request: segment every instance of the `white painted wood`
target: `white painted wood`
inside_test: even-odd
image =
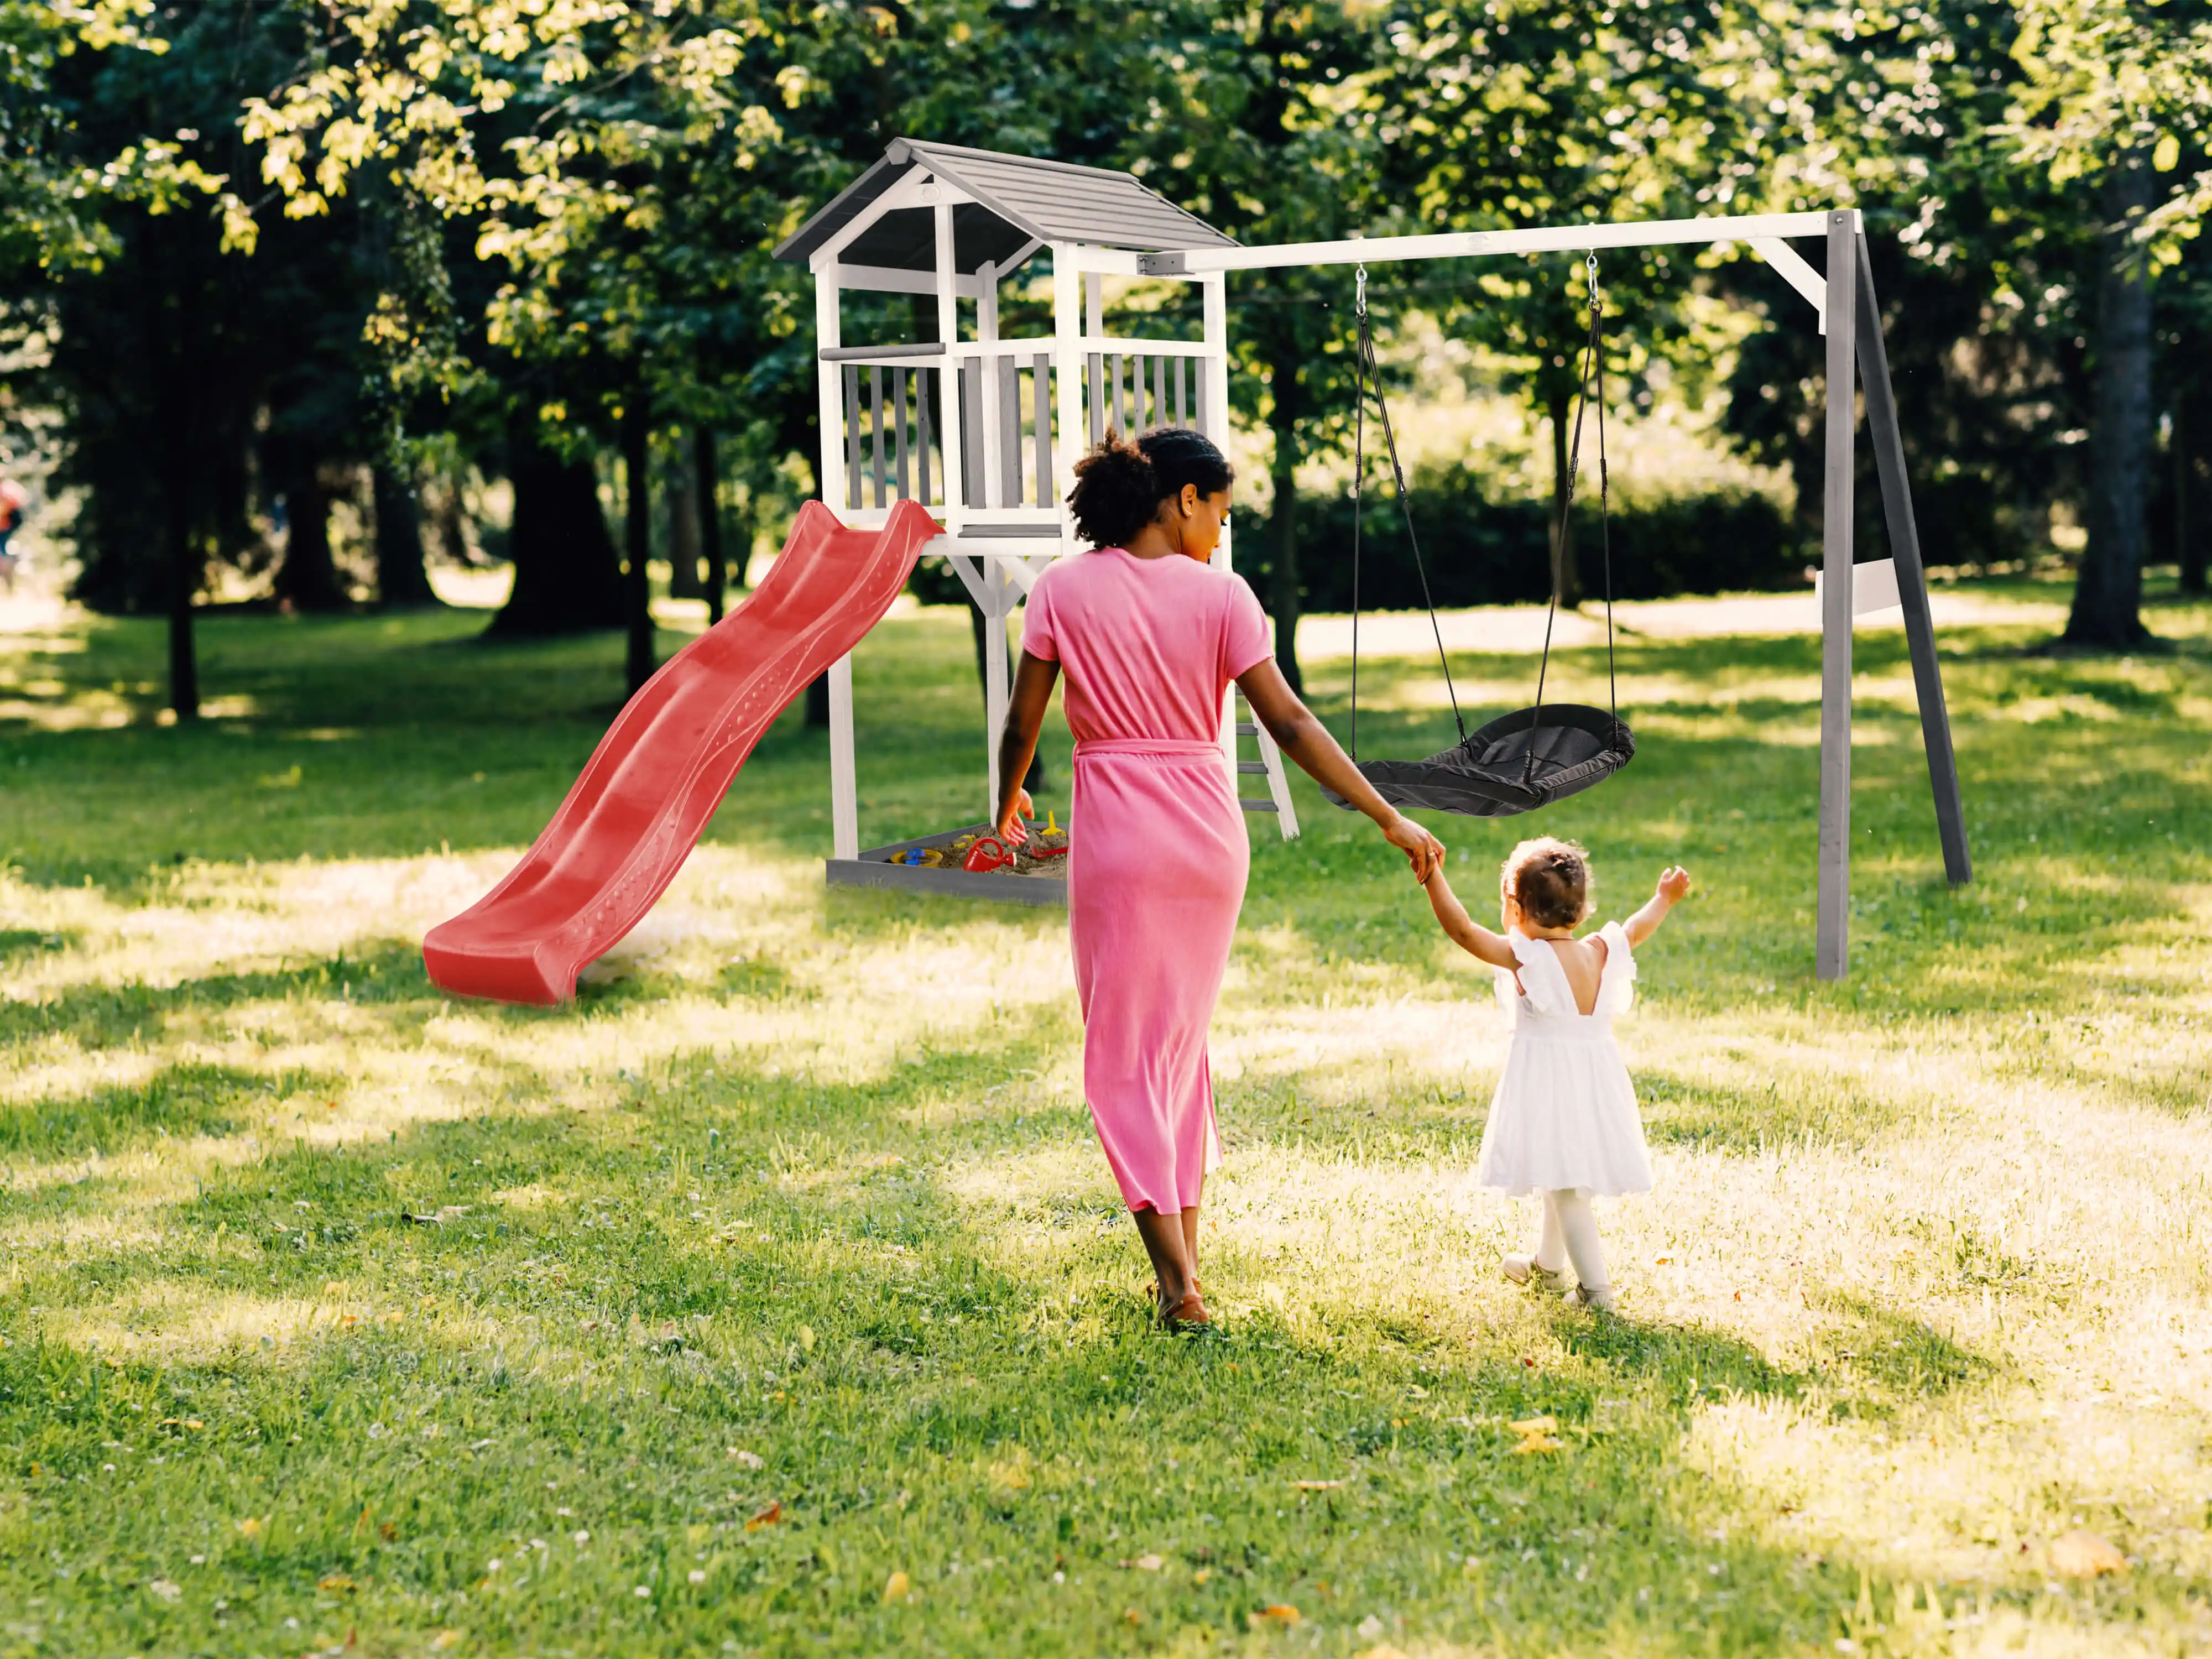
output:
[[[1826,334],[1827,292],[1826,280],[1786,241],[1772,237],[1750,237],[1745,241],[1816,309],[1819,333]]]
[[[901,270],[841,263],[827,269],[835,272],[842,288],[854,290],[928,295],[937,292],[937,282],[933,272],[926,270]],[[977,298],[981,289],[975,276],[957,276],[955,288],[957,297],[970,300]]]
[[[857,858],[860,848],[857,824],[857,799],[851,664],[849,653],[833,664],[829,672],[830,759],[834,857],[843,860]]]
[[[949,361],[939,375],[939,420],[937,429],[944,473],[942,519],[948,529],[957,530],[965,505],[959,401],[959,375]],[[958,298],[950,280],[956,271],[951,205],[939,203],[934,211],[935,270],[939,281],[937,288],[939,339],[951,346],[958,341]]]
[[[940,204],[948,207],[973,199],[956,188],[940,184],[926,173],[918,170],[900,180],[830,237],[809,257],[809,269],[817,271],[836,263],[842,252],[891,210]]]
[[[1854,563],[1850,574],[1851,613],[1855,619],[1898,613],[1901,617],[1903,600],[1894,558]],[[1825,616],[1825,572],[1816,570],[1814,586],[1816,610]]]
[[[1006,720],[1010,701],[1007,653],[1007,621],[1017,594],[1001,567],[994,562],[986,568],[988,603],[985,606],[984,651],[986,689],[986,731],[988,791],[985,816],[988,822],[995,812],[1000,788],[999,741]]]
[[[1280,750],[1269,732],[1255,714],[1252,722],[1255,729],[1255,744],[1267,769],[1266,776],[1270,795],[1275,804],[1279,829],[1282,840],[1295,839],[1300,833],[1295,806],[1291,796]]]
[[[1090,337],[1103,337],[1105,332],[1103,294],[1103,276],[1096,271],[1088,271],[1084,276],[1085,317],[1082,333]]]
[[[1747,240],[1753,237],[1779,238],[1826,235],[1829,216],[1821,212],[1802,213],[1537,228],[1521,230],[1352,239],[1249,247],[1177,250],[1137,256],[1142,275],[1172,276],[1291,266],[1388,262],[1402,259],[1470,257]]]
[[[977,374],[981,381],[981,503],[995,507],[1018,505],[1006,494],[1006,457],[1004,452],[1004,415],[999,336],[999,270],[988,262],[979,269],[979,276],[985,279],[984,289],[977,303],[977,349],[968,372]],[[965,358],[969,354],[957,353],[956,357]]]
[[[1218,445],[1225,445],[1229,427],[1225,277],[1218,275],[1201,283],[1206,372],[1204,400],[1206,404],[1204,428]]]
[[[1057,245],[1054,250],[1054,408],[1056,427],[1054,447],[1053,504],[1062,523],[1063,541],[1073,544],[1073,519],[1065,504],[1074,483],[1073,465],[1087,448],[1081,400],[1081,340],[1085,292],[1097,277],[1081,276],[1076,268],[1074,251],[1071,245]]]
[[[847,500],[845,455],[846,436],[842,382],[842,364],[824,360],[817,366],[820,453],[817,471],[824,504],[842,514],[855,504]],[[821,345],[835,350],[841,343],[841,317],[838,284],[834,274],[826,271],[816,276],[816,309],[817,340]]]

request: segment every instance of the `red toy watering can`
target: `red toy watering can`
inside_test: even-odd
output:
[[[987,873],[1013,863],[1013,857],[996,836],[986,836],[978,838],[969,848],[962,862],[962,868],[973,873]]]

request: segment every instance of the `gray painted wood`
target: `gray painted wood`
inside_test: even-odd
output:
[[[1039,353],[1034,356],[1032,366],[1034,466],[1037,483],[1037,501],[1040,505],[1051,504],[1055,489],[1054,461],[1051,361],[1049,354]]]
[[[1826,440],[1823,515],[1822,665],[1815,973],[1823,981],[1845,976],[1849,961],[1851,707],[1853,627],[1852,593],[1855,410],[1856,236],[1850,210],[1840,210],[1830,214],[1826,273],[1829,298],[1826,359]]]
[[[848,458],[848,488],[846,499],[849,507],[859,507],[862,503],[861,472],[860,404],[857,367],[848,363],[843,368],[843,416],[845,422]]]
[[[893,397],[896,444],[896,492],[898,499],[910,499],[911,477],[908,392],[912,376],[907,369],[893,369]]]
[[[930,455],[933,434],[933,428],[931,370],[925,368],[916,371],[918,500],[926,505],[932,504],[933,497]]]
[[[1923,561],[1866,239],[1863,234],[1856,240],[1857,352],[1870,440],[1881,482],[1888,538],[1895,566],[1947,878],[1954,884],[1966,884],[1972,879],[1971,858],[1964,826],[1960,787],[1936,643]]]
[[[884,386],[882,367],[872,366],[869,370],[872,453],[872,505],[878,509],[886,507],[886,439],[883,392]]]

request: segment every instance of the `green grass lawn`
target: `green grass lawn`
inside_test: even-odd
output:
[[[870,1653],[2161,1653],[2212,1649],[2212,611],[2161,603],[2151,617],[2182,649],[2124,661],[2023,656],[2036,625],[1993,621],[1943,641],[1978,881],[1944,885],[1900,635],[1861,635],[1851,977],[1812,980],[1819,651],[1810,636],[1628,640],[1620,664],[1639,757],[1607,786],[1522,822],[1434,820],[1471,899],[1522,832],[1573,834],[1594,849],[1602,915],[1625,915],[1665,861],[1686,862],[1700,885],[1641,957],[1640,1011],[1623,1029],[1660,1175],[1654,1195],[1601,1206],[1623,1316],[1571,1315],[1498,1277],[1529,1215],[1475,1188],[1471,1169],[1504,1029],[1485,975],[1444,945],[1395,854],[1299,781],[1300,841],[1256,823],[1251,890],[1214,1036],[1227,1163],[1207,1192],[1206,1279],[1222,1333],[1172,1340],[1146,1329],[1141,1256],[1088,1127],[1062,916],[823,889],[827,741],[789,714],[764,739],[683,877],[565,1010],[456,1004],[425,981],[421,933],[481,892],[544,823],[618,702],[620,642],[483,647],[478,615],[204,623],[205,721],[159,724],[160,628],[69,617],[0,641],[0,1656]],[[983,733],[964,617],[932,611],[886,623],[856,662],[864,841],[928,831],[981,816]],[[1450,732],[1432,662],[1363,665],[1366,752],[1427,753]],[[1528,658],[1464,656],[1454,671],[1494,708],[1526,701]],[[1316,704],[1341,721],[1349,665],[1313,668]],[[1573,653],[1553,694],[1589,696],[1602,656]],[[2124,1570],[2083,1575],[2076,1529],[2109,1540]],[[1554,1418],[1557,1449],[1523,1454],[1515,1420]],[[1065,731],[1047,758],[1064,811]]]

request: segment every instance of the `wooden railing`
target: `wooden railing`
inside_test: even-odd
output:
[[[1044,339],[979,343],[849,347],[825,351],[823,361],[836,365],[842,388],[845,498],[850,511],[886,510],[895,500],[912,499],[933,508],[1018,514],[1012,521],[1038,528],[1058,522],[1059,501],[1053,341]],[[1083,343],[1081,401],[1088,414],[1087,443],[1095,443],[1109,426],[1127,434],[1164,424],[1206,429],[1208,375],[1219,371],[1195,344],[1086,338]],[[958,489],[947,490],[944,384],[949,362],[956,392]]]

